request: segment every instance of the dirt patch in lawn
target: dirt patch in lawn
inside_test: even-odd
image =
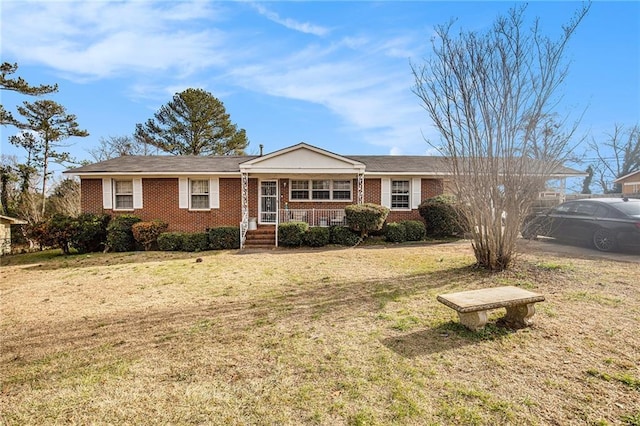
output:
[[[466,242],[440,245],[378,247],[374,249],[284,250],[243,254],[231,251],[176,255],[163,253],[106,254],[8,259],[2,269],[0,287],[1,388],[0,415],[3,424],[103,423],[122,424],[316,424],[339,425],[440,424],[640,424],[640,264],[603,259],[571,258],[532,250],[520,255],[513,270],[494,275],[474,268],[472,253]],[[501,312],[495,311],[484,331],[475,334],[459,326],[455,312],[435,300],[438,293],[511,284],[545,294],[546,301],[538,304],[533,326],[516,332],[496,325]]]

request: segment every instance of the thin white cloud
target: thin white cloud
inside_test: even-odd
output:
[[[270,10],[260,4],[255,3],[251,3],[251,5],[258,13],[271,21],[283,26],[289,29],[307,34],[310,34],[318,36],[324,36],[330,32],[328,28],[306,22],[299,22],[290,18],[282,18],[277,13]]]
[[[207,2],[90,2],[67,1],[63,2],[10,2],[3,5],[3,50],[25,62],[42,63],[59,71],[70,77],[89,79],[109,77],[132,72],[152,72],[170,70],[181,75],[186,75],[209,66],[221,64],[228,60],[221,48],[226,41],[222,33],[202,25],[193,25],[193,29],[185,30],[175,24],[184,22],[194,23],[205,18],[209,20],[215,19],[216,14]]]

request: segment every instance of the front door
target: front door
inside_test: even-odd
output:
[[[260,205],[259,223],[264,224],[275,224],[277,217],[277,196],[278,194],[277,181],[261,181],[260,188],[260,198],[259,207]]]

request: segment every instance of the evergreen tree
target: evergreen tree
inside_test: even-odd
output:
[[[23,106],[18,107],[18,111],[26,120],[24,127],[30,129],[10,138],[10,142],[26,149],[31,157],[32,163],[42,171],[42,186],[41,195],[43,200],[41,213],[45,213],[46,186],[49,173],[49,165],[51,161],[59,163],[68,161],[69,153],[57,151],[57,148],[62,147],[61,141],[73,136],[84,137],[88,136],[88,132],[79,128],[75,115],[67,114],[63,106],[51,100],[43,100],[32,103],[24,102]]]
[[[0,90],[5,90],[12,91],[27,95],[37,96],[57,92],[58,88],[57,84],[53,85],[45,85],[33,86],[20,77],[13,79],[7,77],[9,76],[17,71],[18,67],[17,63],[12,64],[5,62],[0,65]],[[5,110],[4,106],[0,104],[0,125],[13,125],[18,127],[22,127],[22,124],[16,120],[10,112]]]
[[[156,114],[144,124],[137,124],[135,136],[138,141],[156,147],[165,152],[175,155],[243,155],[249,143],[244,129],[238,129],[236,125],[231,122],[223,103],[206,90],[189,88],[182,92],[175,94],[172,101],[162,106]]]

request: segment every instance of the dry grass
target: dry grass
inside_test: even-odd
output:
[[[523,254],[512,271],[493,275],[469,267],[474,262],[468,244],[457,244],[404,246],[315,251],[278,251],[262,253],[211,252],[196,254],[140,253],[61,257],[46,254],[5,258],[0,286],[1,387],[0,420],[3,424],[227,424],[231,425],[320,424],[325,425],[452,424],[640,424],[640,264]],[[544,293],[548,300],[538,305],[534,327],[514,332],[498,327],[493,320],[482,333],[470,333],[458,325],[455,312],[434,300],[438,293],[497,285],[517,285]]]

